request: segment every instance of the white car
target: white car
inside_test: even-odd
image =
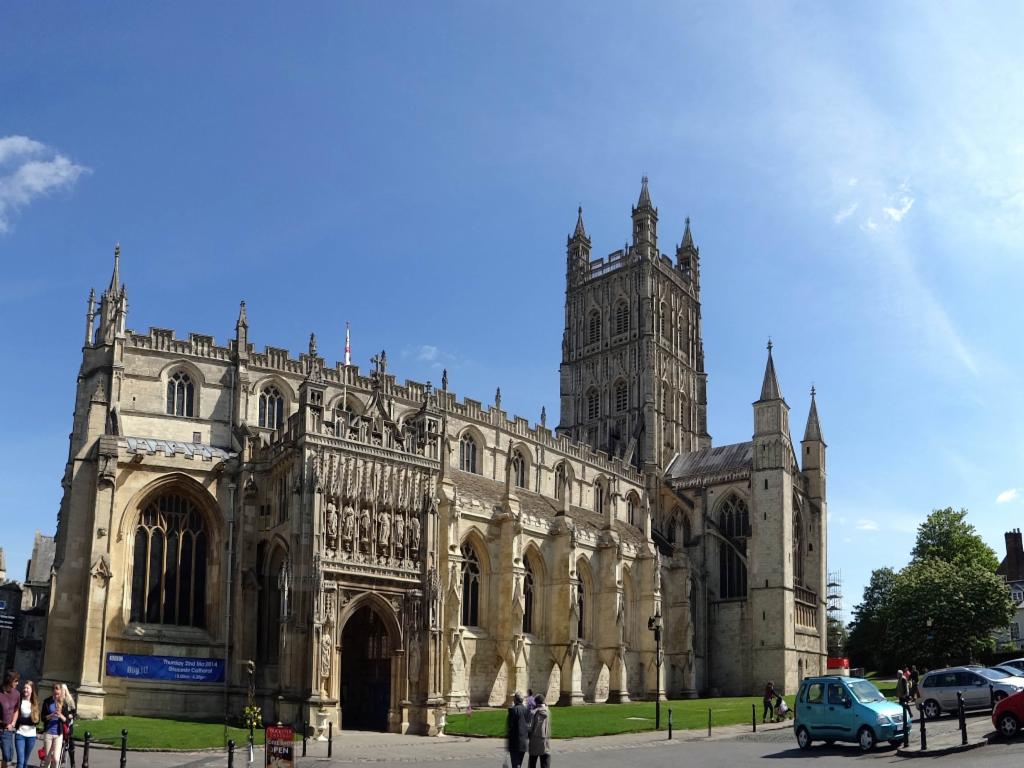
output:
[[[979,667],[955,667],[928,672],[921,680],[919,688],[923,703],[923,714],[929,719],[937,718],[943,711],[956,712],[957,706],[957,693],[962,692],[965,709],[986,709],[990,707],[993,697],[997,701],[1024,689],[1024,677],[1013,676],[1001,671]]]

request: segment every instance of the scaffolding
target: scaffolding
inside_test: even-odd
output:
[[[841,571],[828,572],[828,580],[826,592],[827,627],[828,657],[844,657],[845,635],[845,626],[843,606]]]

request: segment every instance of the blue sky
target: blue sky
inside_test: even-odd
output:
[[[314,330],[328,359],[342,357],[344,321],[351,320],[355,363],[385,347],[399,378],[437,379],[447,366],[454,391],[489,402],[500,385],[505,408],[535,421],[543,404],[556,419],[565,245],[580,204],[598,256],[614,251],[630,237],[629,210],[648,174],[663,250],[672,250],[689,215],[701,250],[710,432],[718,445],[750,439],[769,335],[797,440],[801,436],[813,382],[829,451],[830,567],[843,572],[847,608],[857,602],[872,567],[904,564],[918,524],[933,507],[960,506],[1001,556],[1003,533],[1024,518],[1024,363],[1021,359],[1024,214],[1024,68],[1017,34],[1024,20],[1017,4],[661,3],[453,3],[159,4],[5,4],[0,11],[0,306],[8,320],[0,347],[9,375],[0,378],[7,427],[0,445],[0,539],[12,574],[21,576],[35,529],[53,533],[89,288],[107,284],[114,241],[121,242],[131,328],[165,327],[229,337],[241,298],[248,301],[251,339],[300,352]]]

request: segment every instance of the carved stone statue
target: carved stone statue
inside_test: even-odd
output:
[[[320,646],[320,673],[322,680],[322,688],[326,690],[326,681],[330,676],[331,671],[332,653],[330,632],[325,628],[322,632]]]
[[[290,571],[289,562],[286,558],[282,563],[278,575],[278,585],[280,596],[280,614],[283,619],[289,616],[289,607]]]
[[[432,565],[428,572],[428,614],[429,628],[435,630],[440,628],[439,621],[440,598],[441,586],[439,577],[436,569]]]
[[[382,511],[377,514],[378,536],[378,550],[380,554],[387,554],[390,545],[391,529],[391,517],[386,511]]]
[[[394,517],[394,525],[393,536],[395,548],[399,555],[403,554],[405,541],[405,525],[403,517],[400,513],[396,513]]]
[[[337,549],[337,540],[339,528],[339,517],[336,506],[333,502],[328,502],[326,516],[327,542],[328,549],[333,550]]]
[[[371,527],[370,514],[368,509],[364,508],[361,511],[359,521],[359,538],[361,547],[364,551],[368,548],[371,532]]]
[[[421,524],[418,515],[412,515],[409,521],[409,532],[408,530],[409,545],[412,556],[414,557],[418,554],[420,546],[420,542]]]
[[[343,510],[342,535],[343,540],[347,549],[352,550],[355,525],[355,511],[352,506],[346,505]]]

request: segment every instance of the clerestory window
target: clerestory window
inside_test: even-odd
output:
[[[469,473],[479,474],[477,459],[477,445],[475,440],[471,434],[466,432],[460,440],[460,469]]]
[[[282,429],[284,420],[284,398],[275,386],[271,385],[264,388],[260,394],[259,403],[259,426],[271,429]]]
[[[479,626],[480,569],[478,557],[473,546],[467,542],[461,546],[461,552],[463,557],[462,572],[463,583],[462,588],[462,625],[467,626]]]
[[[168,415],[185,416],[190,417],[194,416],[194,400],[195,390],[194,385],[189,375],[183,371],[179,371],[169,378],[167,385],[167,394],[166,411]]]

